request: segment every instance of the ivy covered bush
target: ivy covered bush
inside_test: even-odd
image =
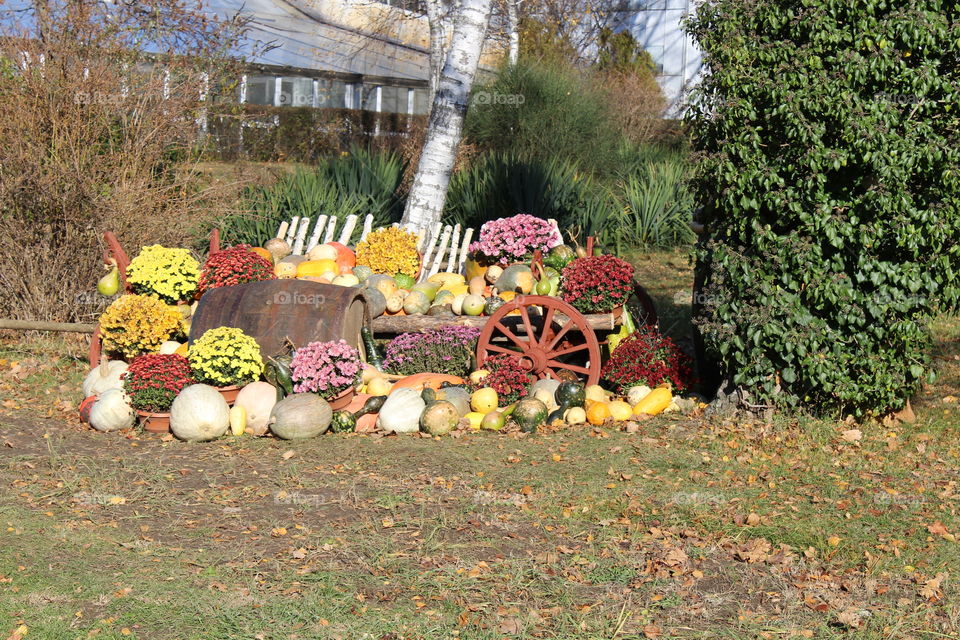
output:
[[[945,0],[915,0],[907,4],[872,0],[706,0],[688,26],[704,51],[707,73],[689,113],[699,164],[694,184],[709,238],[698,247],[698,270],[705,287],[697,295],[699,329],[722,378],[763,403],[805,405],[816,413],[878,414],[900,408],[930,374],[928,322],[933,312],[956,305],[960,252],[960,4]]]

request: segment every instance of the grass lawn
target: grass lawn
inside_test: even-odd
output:
[[[53,337],[24,345],[8,340],[0,351],[0,639],[25,626],[28,638],[326,638],[392,640],[407,638],[596,638],[851,638],[894,640],[960,638],[958,517],[960,438],[955,427],[960,393],[960,322],[944,317],[934,325],[940,379],[913,401],[919,420],[910,426],[852,425],[785,416],[771,423],[707,421],[698,417],[661,416],[629,428],[573,428],[525,437],[484,433],[444,439],[331,435],[298,443],[240,437],[193,445],[151,435],[95,433],[80,426],[75,416],[84,344]],[[654,298],[676,303],[660,316],[683,322],[684,253],[649,255],[640,268]]]

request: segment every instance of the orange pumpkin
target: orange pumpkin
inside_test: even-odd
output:
[[[272,254],[266,249],[261,247],[254,247],[250,250],[258,255],[259,255],[267,260],[272,264],[274,263],[274,259]]]
[[[459,385],[464,384],[464,380],[459,377],[445,374],[433,373],[420,373],[407,376],[394,383],[391,391],[402,388],[411,388],[417,390],[421,390],[424,388],[430,388],[435,390],[439,390],[441,385],[446,382],[452,385]]]
[[[611,417],[611,413],[607,404],[603,402],[594,402],[586,410],[587,421],[592,425],[597,426],[604,424],[605,421]]]
[[[356,266],[356,257],[354,251],[339,242],[329,242],[328,245],[334,247],[337,251],[338,256],[336,260],[337,265],[340,267],[340,272],[343,273],[347,272]]]

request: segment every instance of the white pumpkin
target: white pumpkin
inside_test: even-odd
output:
[[[170,429],[176,437],[189,442],[197,442],[213,440],[225,434],[230,425],[229,408],[228,404],[218,390],[211,386],[202,384],[195,384],[186,387],[178,394],[170,408]]]
[[[301,439],[314,437],[325,433],[328,429],[332,419],[332,411],[329,403],[318,395],[310,393],[301,393],[288,396],[276,403],[271,412],[270,423],[270,429],[277,437],[287,440]]]
[[[135,411],[130,404],[126,395],[121,389],[113,388],[101,392],[90,409],[89,420],[92,427],[101,432],[110,432],[130,428],[134,425],[136,417]]]
[[[559,406],[555,399],[555,393],[561,381],[546,378],[536,381],[530,388],[531,395],[545,404],[549,412],[556,410]]]
[[[246,411],[246,427],[254,436],[263,436],[267,431],[271,412],[277,401],[277,392],[274,386],[267,382],[259,381],[247,385],[240,390],[234,403],[234,407],[243,407]]]
[[[388,396],[379,413],[378,426],[385,431],[399,433],[411,433],[419,430],[421,416],[426,406],[425,402],[421,396],[416,390],[409,388],[402,388],[394,391]]]
[[[171,341],[165,341],[160,345],[158,353],[165,355],[170,355],[175,353],[182,345],[182,343],[175,341],[169,340]],[[182,306],[181,304],[176,306]]]
[[[123,389],[122,377],[128,368],[128,364],[120,360],[103,360],[100,365],[91,370],[84,379],[82,386],[84,397],[95,396],[109,389]]]
[[[629,388],[627,395],[627,402],[633,407],[651,393],[651,387],[644,385],[640,385]]]
[[[338,252],[335,247],[325,244],[319,244],[314,247],[308,252],[307,257],[308,260],[332,260],[336,261],[338,257]]]

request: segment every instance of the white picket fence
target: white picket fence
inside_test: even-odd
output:
[[[451,273],[463,273],[467,258],[469,246],[473,242],[474,228],[461,229],[460,224],[448,225],[437,223],[432,229],[417,229],[419,241],[418,246],[423,255],[423,272],[421,276],[422,281],[441,271]],[[285,240],[291,247],[294,255],[305,255],[316,245],[335,241],[348,246],[359,219],[357,215],[346,216],[338,236],[337,232],[338,216],[319,215],[314,222],[311,234],[311,218],[295,216],[291,221],[281,223],[275,237]],[[367,214],[364,219],[360,239],[364,240],[372,230],[373,214]],[[557,228],[557,222],[551,218],[550,222]]]

